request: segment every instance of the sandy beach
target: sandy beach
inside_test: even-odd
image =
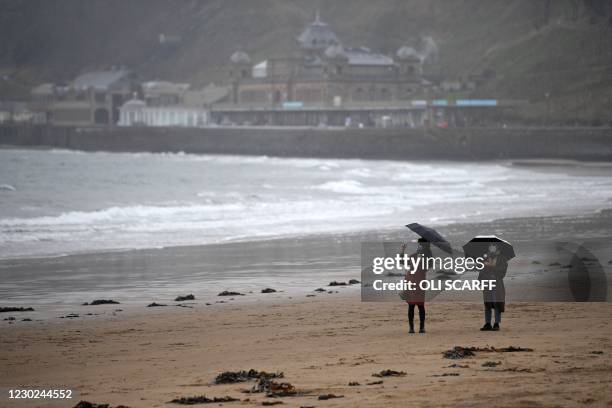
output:
[[[598,208],[546,216],[520,216],[495,220],[431,222],[457,248],[479,233],[496,234],[512,242],[518,256],[511,261],[506,279],[507,305],[500,332],[480,332],[483,321],[481,292],[456,297],[443,295],[427,305],[427,334],[408,334],[406,305],[393,293],[388,302],[362,302],[360,284],[330,287],[329,282],[363,278],[362,243],[378,243],[382,255],[387,251],[382,242],[415,242],[416,236],[403,227],[403,217],[394,229],[366,229],[338,234],[314,233],[218,244],[150,247],[116,251],[105,250],[76,252],[68,255],[15,257],[0,260],[0,307],[33,307],[36,311],[0,313],[0,407],[74,407],[80,401],[136,408],[179,406],[169,401],[185,397],[234,398],[234,402],[215,402],[213,406],[258,406],[274,404],[291,407],[394,407],[417,406],[535,407],[612,406],[612,304],[608,302],[576,303],[568,285],[574,264],[588,265],[587,287],[590,300],[609,299],[612,279],[612,211],[608,209],[607,178],[587,180],[582,172],[573,183],[576,188],[589,181],[592,204]],[[258,380],[215,385],[215,377],[226,371],[252,370],[284,374],[270,381],[290,384],[291,395],[271,397],[264,392],[250,392]],[[72,389],[75,397],[69,401],[7,400],[8,389]],[[6,221],[8,234],[42,234],[41,245],[62,241],[45,240],[49,229],[67,216],[38,218],[33,227],[25,221]],[[523,215],[534,211],[519,184],[510,197],[502,195],[488,207],[512,209]],[[444,358],[444,353],[456,347],[475,348],[474,354],[460,359]],[[70,238],[84,213],[72,213],[63,228]],[[95,299],[114,299],[121,304],[82,305]],[[538,208],[554,208],[567,197],[542,202]],[[451,200],[444,209],[461,214],[461,204]],[[175,302],[176,295],[195,294],[194,301]],[[223,290],[238,291],[246,296],[217,296]],[[540,196],[540,181],[529,192],[534,200]],[[387,370],[397,371],[399,376],[373,376]],[[106,224],[95,221],[93,230],[105,230]],[[80,160],[79,156],[59,154],[65,160]],[[86,219],[98,220],[99,213],[86,213]],[[581,244],[591,251],[572,253]],[[507,347],[530,349],[506,353]],[[146,307],[153,302],[169,305],[165,307]],[[275,293],[260,293],[263,288],[275,288]],[[114,208],[110,221],[123,212]],[[155,212],[152,220],[168,218]],[[345,202],[354,200],[352,191]]]
[[[0,386],[72,388],[79,395],[71,402],[53,403],[48,406],[74,406],[78,400],[134,407],[165,407],[174,398],[206,394],[209,398],[229,396],[242,400],[222,405],[261,406],[263,401],[282,401],[284,406],[394,406],[503,406],[507,407],[612,406],[609,390],[612,385],[612,303],[509,303],[500,332],[479,332],[482,321],[481,303],[432,303],[428,309],[427,334],[407,334],[406,306],[401,303],[362,303],[354,291],[257,305],[197,305],[193,308],[157,308],[141,313],[96,320],[49,321],[2,330]],[[291,383],[303,395],[268,399],[260,393],[243,394],[254,382],[214,385],[213,381],[219,373],[229,370],[251,370],[283,371],[283,381]],[[442,353],[455,346],[532,348],[531,352],[476,352],[474,356],[458,360],[444,359]],[[406,372],[406,376],[378,378],[371,375],[387,369]],[[47,406],[41,403],[18,402],[13,405],[4,399],[2,406]],[[318,395],[343,395],[339,399],[318,400]],[[100,306],[111,311],[114,306]],[[361,385],[348,386],[351,381]]]

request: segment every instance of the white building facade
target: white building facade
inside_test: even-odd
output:
[[[124,104],[120,109],[119,126],[141,126],[164,127],[205,127],[208,123],[208,111],[202,108],[177,105],[165,106],[147,106],[144,101],[137,99],[132,99]]]

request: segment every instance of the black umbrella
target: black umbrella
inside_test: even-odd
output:
[[[475,237],[463,246],[466,256],[474,258],[480,257],[491,252],[499,252],[508,260],[515,257],[515,252],[512,244],[494,235],[481,235]]]
[[[431,228],[422,225],[418,223],[412,223],[405,226],[414,232],[447,253],[452,254],[452,249],[450,243],[444,238],[435,230]]]

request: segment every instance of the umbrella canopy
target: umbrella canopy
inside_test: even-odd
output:
[[[474,258],[479,257],[492,252],[498,252],[504,256],[508,260],[515,257],[515,252],[512,244],[494,235],[480,235],[475,237],[463,246],[466,256]]]
[[[413,223],[406,225],[409,229],[447,253],[452,254],[452,249],[450,243],[444,238],[435,230],[431,228],[422,225],[418,223]]]

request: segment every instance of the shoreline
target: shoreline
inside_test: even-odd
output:
[[[31,260],[46,260],[71,257],[94,256],[112,255],[129,252],[147,252],[166,251],[207,247],[217,247],[258,243],[273,243],[286,241],[311,240],[317,239],[332,240],[353,239],[357,237],[375,237],[396,236],[401,232],[407,232],[402,228],[390,228],[360,230],[356,231],[323,232],[311,233],[306,235],[292,234],[284,236],[271,236],[253,237],[217,242],[198,244],[175,245],[155,247],[104,249],[96,250],[86,250],[78,252],[53,254],[41,254],[6,257],[0,257],[0,264]],[[608,207],[580,213],[564,214],[556,214],[541,216],[516,216],[497,218],[481,221],[468,221],[444,222],[440,223],[433,221],[427,224],[436,228],[458,228],[465,226],[481,225],[483,226],[504,223],[510,223],[514,221],[527,219],[540,220],[568,219],[573,218],[586,219],[612,213],[612,204]]]
[[[1,260],[0,265],[6,278],[1,307],[35,307],[35,312],[1,315],[17,317],[17,325],[30,324],[19,322],[21,318],[52,320],[75,313],[81,320],[90,318],[87,313],[102,313],[101,317],[121,314],[150,313],[145,306],[153,302],[169,305],[160,309],[176,309],[174,298],[180,295],[195,294],[197,308],[215,309],[219,306],[267,303],[281,299],[286,302],[319,294],[313,291],[318,288],[333,291],[334,297],[345,292],[358,292],[360,285],[329,287],[331,281],[365,280],[361,273],[360,247],[362,242],[405,241],[408,233],[400,229],[336,235],[325,235],[223,244],[73,255],[63,257]],[[539,282],[549,290],[547,299],[561,299],[551,291],[560,283],[546,280],[555,269],[546,266],[554,262],[563,265],[567,263],[548,250],[544,240],[578,240],[603,241],[595,253],[599,258],[609,282],[612,282],[612,240],[609,232],[612,228],[612,208],[595,213],[575,216],[523,217],[496,220],[492,222],[449,224],[439,229],[452,243],[465,242],[478,233],[495,232],[515,243],[518,256],[511,266],[509,286],[519,287],[528,281],[533,285]],[[82,306],[82,302],[90,302],[95,299],[111,299],[119,301],[119,305],[97,306]],[[539,293],[528,290],[522,300],[545,299]],[[57,274],[59,283],[42,281],[33,283],[48,274]],[[218,293],[225,290],[238,292],[246,296],[219,297]],[[525,241],[524,232],[528,226],[532,232],[530,239]],[[277,293],[261,294],[263,288],[274,288]]]

